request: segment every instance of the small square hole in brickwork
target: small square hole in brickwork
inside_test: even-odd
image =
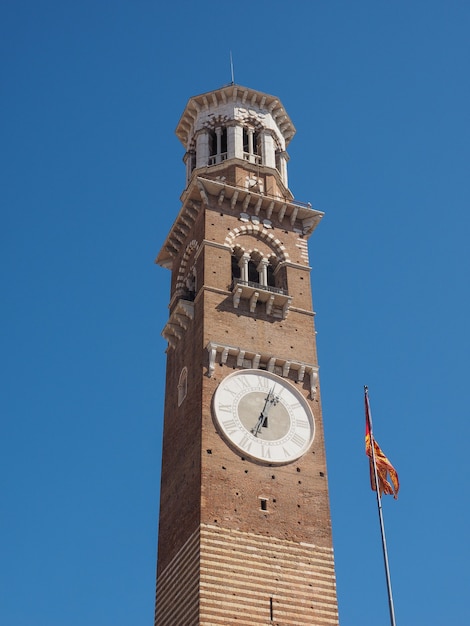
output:
[[[321,477],[324,477],[324,472],[320,471],[319,473]]]
[[[260,498],[260,507],[262,511],[267,511],[267,500],[262,498]]]

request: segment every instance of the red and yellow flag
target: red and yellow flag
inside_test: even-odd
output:
[[[376,491],[374,472],[372,450],[371,442],[373,442],[379,489],[380,494],[392,495],[397,499],[399,488],[399,482],[398,475],[395,469],[383,452],[375,440],[372,433],[368,394],[366,389],[365,394],[365,411],[366,419],[365,448],[366,454],[369,458],[370,473],[371,489]],[[390,479],[390,483],[387,477],[387,473]]]

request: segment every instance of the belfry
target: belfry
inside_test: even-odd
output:
[[[169,316],[162,334],[168,342],[164,417],[155,626],[249,626],[338,625],[338,616],[320,391],[311,288],[308,241],[323,215],[307,203],[295,200],[288,186],[287,147],[296,131],[279,98],[234,84],[189,99],[175,132],[185,148],[186,179],[179,212],[155,262],[172,271]]]

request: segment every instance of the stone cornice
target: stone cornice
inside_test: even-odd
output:
[[[300,222],[302,227],[301,233],[305,239],[310,236],[324,215],[321,211],[313,209],[310,204],[278,197],[271,196],[228,184],[222,181],[198,176],[193,178],[191,183],[183,195],[183,204],[177,217],[155,262],[164,267],[171,269],[175,258],[179,253],[193,224],[194,224],[203,205],[212,206],[212,197],[214,206],[220,205],[224,201],[230,201],[232,208],[239,204],[242,212],[248,215],[257,216],[263,211],[269,221],[274,215],[281,224],[289,225],[293,228],[296,222]]]
[[[162,332],[162,336],[168,341],[169,347],[174,348],[176,344],[184,335],[189,326],[189,322],[194,319],[194,304],[195,303],[181,299],[178,302]]]
[[[188,141],[196,120],[201,111],[215,109],[221,105],[231,102],[246,107],[253,107],[269,111],[283,136],[287,147],[296,130],[290,118],[284,108],[279,98],[262,92],[238,85],[229,85],[216,90],[198,95],[190,98],[181,117],[176,129],[177,136],[186,148]]]
[[[269,353],[258,353],[249,348],[234,346],[214,341],[210,341],[206,347],[209,354],[209,362],[207,376],[212,377],[217,362],[223,365],[227,362],[228,356],[235,356],[237,360],[237,367],[244,368],[247,358],[250,362],[249,368],[260,369],[261,364],[267,371],[274,372],[275,368],[281,368],[281,373],[282,377],[288,378],[291,370],[295,371],[297,375],[296,377],[299,382],[303,382],[306,372],[309,376],[310,382],[310,397],[315,400],[318,386],[318,375],[319,369],[318,365],[297,361],[292,359],[288,359]]]
[[[179,253],[182,245],[187,240],[187,236],[194,224],[198,216],[202,206],[200,200],[188,198],[181,208],[179,213],[169,232],[169,233],[155,261],[155,263],[160,265],[165,268],[172,269],[174,259]]]
[[[275,215],[281,224],[285,219],[293,227],[297,219],[302,223],[302,235],[309,237],[325,213],[313,209],[309,203],[304,203],[294,200],[288,200],[284,198],[271,196],[211,179],[201,176],[197,178],[199,188],[203,191],[203,196],[208,202],[209,196],[216,197],[218,205],[224,200],[230,200],[232,205],[240,203],[243,212],[258,216],[263,210],[269,220]]]

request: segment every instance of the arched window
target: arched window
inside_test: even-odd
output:
[[[215,130],[211,130],[209,133],[209,156],[211,157],[216,155],[217,153],[217,138]]]
[[[232,278],[233,280],[240,279],[241,277],[241,269],[239,263],[239,261],[235,255],[232,255],[231,260],[231,268]]]
[[[276,267],[274,275],[275,282],[274,286],[279,289],[280,289],[286,293],[288,293],[287,276],[287,272],[286,268],[284,264],[281,264]]]
[[[249,154],[249,145],[248,132],[246,128],[243,128],[243,152],[247,154]]]
[[[256,265],[252,259],[250,259],[248,263],[248,281],[250,282],[259,283],[260,281],[259,277],[259,273]]]
[[[253,142],[253,148],[254,154],[261,156],[261,136],[259,132],[255,131],[254,133]]]
[[[196,166],[196,153],[193,149],[189,154],[189,173],[191,174],[195,168]]]
[[[268,286],[275,287],[276,287],[276,281],[274,273],[274,268],[272,264],[272,262],[271,261],[267,267],[267,282]]]
[[[180,406],[184,400],[187,394],[187,367],[184,367],[180,374],[178,385],[178,406]]]
[[[225,160],[227,157],[227,128],[223,127],[221,130],[221,160]]]
[[[208,165],[213,165],[221,162],[227,159],[227,127],[218,127],[209,132],[209,160]]]
[[[260,133],[252,128],[243,128],[243,156],[245,160],[256,163],[261,164],[261,138]]]

